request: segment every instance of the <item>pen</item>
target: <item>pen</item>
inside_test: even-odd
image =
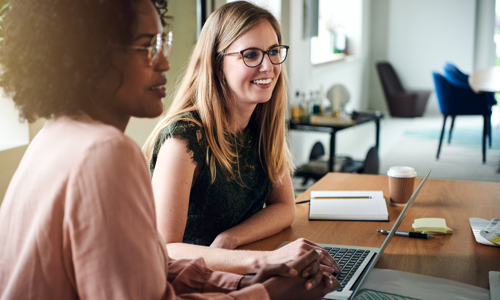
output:
[[[415,238],[420,238],[425,239],[434,238],[434,236],[429,234],[425,234],[414,232],[397,231],[396,230],[395,235],[412,237]],[[386,235],[390,233],[390,230],[382,229],[377,229],[378,232]]]

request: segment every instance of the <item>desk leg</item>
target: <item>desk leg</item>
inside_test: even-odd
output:
[[[335,156],[335,150],[336,144],[335,140],[336,136],[336,130],[333,130],[331,134],[330,143],[330,148],[329,167],[329,172],[334,172]]]
[[[375,146],[377,150],[378,153],[379,147],[380,130],[380,119],[376,119],[376,142]]]

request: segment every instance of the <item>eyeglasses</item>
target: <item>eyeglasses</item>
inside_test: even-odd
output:
[[[173,40],[173,34],[171,30],[165,37],[161,34],[156,34],[153,38],[151,42],[150,46],[147,47],[135,45],[129,45],[130,48],[139,50],[144,51],[148,51],[148,56],[149,64],[151,67],[156,60],[159,52],[163,50],[163,54],[167,57],[169,56],[172,46]]]
[[[267,51],[262,50],[257,48],[249,48],[238,52],[224,53],[224,55],[241,54],[241,56],[245,65],[252,68],[257,67],[262,63],[265,54],[267,54],[272,64],[277,65],[282,64],[286,59],[289,46],[282,45],[278,45],[273,47]]]

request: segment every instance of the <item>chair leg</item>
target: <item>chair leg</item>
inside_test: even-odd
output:
[[[482,160],[484,165],[486,161],[486,137],[488,130],[488,115],[484,115],[483,118],[484,119],[483,123],[484,123],[483,127],[483,131],[482,148]]]
[[[488,131],[489,145],[490,149],[492,146],[492,141],[491,126],[491,113],[490,116],[488,118]]]
[[[451,117],[451,126],[449,132],[448,140],[448,144],[452,143],[451,142],[452,132],[454,126],[455,118],[457,116],[453,115]]]
[[[447,120],[448,115],[443,115],[444,119],[443,121],[443,125],[440,137],[438,149],[436,157],[436,159],[439,159],[440,149],[441,151],[442,142],[445,130],[446,118]]]

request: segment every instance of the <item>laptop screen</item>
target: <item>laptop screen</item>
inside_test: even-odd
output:
[[[369,273],[374,267],[380,257],[394,235],[405,216],[409,208],[415,200],[423,185],[432,171],[432,168],[424,178],[412,195],[395,222],[390,232],[374,258],[370,263],[370,264],[364,273],[359,283],[351,295],[350,299],[354,298]]]

